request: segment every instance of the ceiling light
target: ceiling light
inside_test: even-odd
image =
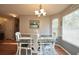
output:
[[[11,13],[9,15],[13,17],[17,17],[15,14]]]
[[[46,11],[43,9],[41,4],[40,3],[39,10],[35,10],[35,16],[36,14],[39,18],[42,14],[42,16],[46,16]]]
[[[5,21],[7,21],[6,17],[4,20]]]
[[[44,9],[40,9],[40,12],[43,13],[44,13]]]

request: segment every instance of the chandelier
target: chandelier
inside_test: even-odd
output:
[[[42,16],[46,16],[46,11],[43,9],[41,4],[40,3],[39,10],[35,10],[35,16],[36,14],[39,18],[42,14]]]

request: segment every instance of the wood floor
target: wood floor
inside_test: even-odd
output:
[[[57,45],[55,45],[55,50],[56,50],[58,55],[67,55],[69,54],[62,49],[62,48]]]
[[[15,55],[16,53],[17,48],[16,41],[14,40],[0,40],[0,55]]]
[[[0,55],[15,55],[17,50],[17,45],[15,40],[0,40]],[[55,48],[59,56],[60,55],[68,55],[63,49],[56,45]]]

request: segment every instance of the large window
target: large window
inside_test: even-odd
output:
[[[62,28],[62,32],[63,40],[68,42],[74,45],[79,47],[79,9],[63,17]]]

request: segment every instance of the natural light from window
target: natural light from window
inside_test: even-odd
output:
[[[62,28],[62,36],[63,40],[72,44],[79,47],[79,9],[63,17]]]
[[[52,21],[52,34],[55,33],[56,33],[56,37],[58,34],[58,18],[54,18]]]

